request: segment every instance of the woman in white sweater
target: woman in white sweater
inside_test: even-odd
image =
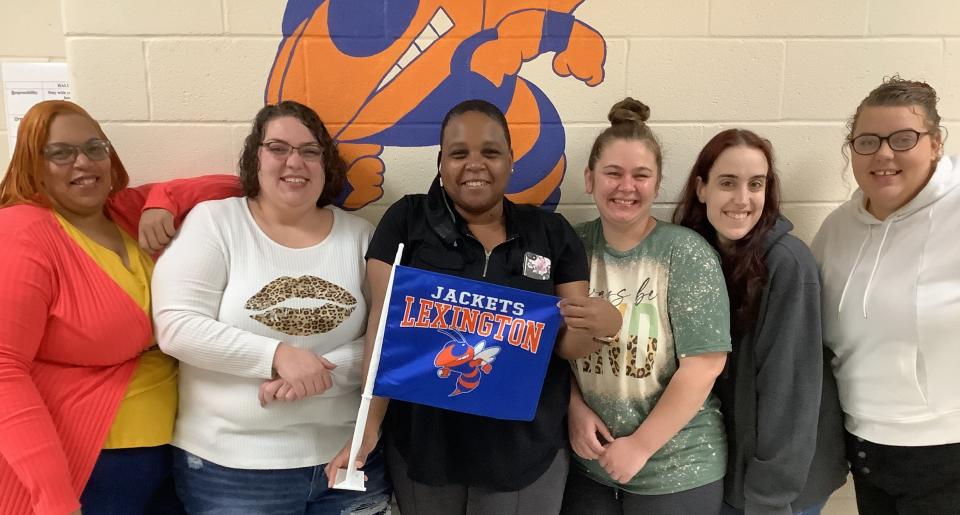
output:
[[[944,134],[939,126],[936,92],[927,84],[893,77],[875,89],[861,102],[849,125],[848,145],[852,151],[852,169],[859,188],[850,199],[827,218],[812,244],[822,275],[824,342],[837,355],[833,362],[848,434],[847,453],[852,469],[860,514],[960,514],[960,344],[960,258],[955,245],[960,232],[960,158],[943,157]]]
[[[344,187],[345,165],[321,120],[309,107],[287,101],[261,109],[246,140],[238,168],[246,197],[202,203],[195,208],[157,266],[153,277],[155,322],[160,348],[181,361],[179,412],[174,436],[176,489],[189,513],[293,514],[388,511],[391,492],[378,454],[367,460],[365,471],[369,479],[365,493],[330,490],[322,468],[351,434],[359,403],[359,372],[367,310],[364,256],[373,230],[370,224],[330,205]]]

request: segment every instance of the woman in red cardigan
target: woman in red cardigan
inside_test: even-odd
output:
[[[97,122],[79,106],[66,101],[48,101],[35,105],[22,119],[10,165],[0,187],[0,359],[0,514],[70,514],[83,509],[88,513],[141,513],[153,509],[177,509],[158,505],[158,496],[169,475],[169,446],[176,406],[176,363],[156,349],[150,316],[149,289],[153,260],[135,242],[156,253],[174,233],[174,227],[196,202],[241,194],[236,177],[215,176],[128,188],[128,174]]]

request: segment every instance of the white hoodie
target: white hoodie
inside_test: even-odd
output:
[[[882,222],[866,211],[863,193],[858,189],[850,199],[827,217],[811,246],[821,271],[824,343],[837,354],[833,363],[848,432],[875,443],[904,446],[936,445],[960,442],[960,227],[960,156],[942,158],[929,182],[917,196]]]

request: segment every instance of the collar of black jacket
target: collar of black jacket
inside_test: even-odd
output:
[[[425,216],[430,226],[445,243],[452,245],[462,236],[469,234],[466,222],[453,206],[453,202],[446,193],[439,182],[439,174],[433,181],[427,193],[426,211]],[[507,240],[519,238],[519,233],[517,223],[517,210],[515,204],[504,196],[503,201],[504,216],[506,227]]]

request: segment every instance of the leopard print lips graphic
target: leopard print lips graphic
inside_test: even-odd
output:
[[[250,315],[251,318],[279,332],[293,336],[308,336],[333,330],[351,315],[357,304],[357,299],[343,288],[323,279],[313,276],[307,275],[295,278],[287,276],[279,277],[266,285],[246,302],[245,308],[249,310],[267,310]],[[328,302],[318,307],[301,308],[283,307],[273,307],[289,299],[316,299]]]

